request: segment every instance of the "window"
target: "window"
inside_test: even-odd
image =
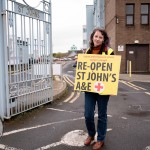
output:
[[[134,25],[134,4],[126,4],[126,25]]]
[[[149,23],[149,5],[147,4],[141,4],[141,24],[144,25],[148,25]]]

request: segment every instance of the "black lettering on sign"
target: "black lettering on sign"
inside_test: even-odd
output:
[[[91,71],[92,70],[95,70],[96,66],[96,65],[93,61],[90,66]]]
[[[77,78],[75,78],[79,80],[80,79],[84,80],[84,78],[85,72],[77,72]]]
[[[87,68],[87,62],[78,62],[78,69],[82,70],[86,70]]]
[[[88,82],[87,85],[87,90],[90,91],[91,91],[91,83]]]
[[[107,71],[112,71],[112,63],[108,63],[104,62],[103,63],[99,62],[95,63],[96,62],[92,62],[90,66],[90,69],[93,70],[98,71],[96,70]]]
[[[86,84],[87,83],[83,82],[82,81],[81,90],[86,90]]]
[[[76,88],[74,89],[78,90],[89,91],[91,91],[91,83],[89,82],[85,83],[87,82],[84,82],[80,83],[82,82],[77,82]]]
[[[110,74],[106,73],[98,73],[100,72],[96,73],[92,72],[92,73],[89,72],[87,80],[98,81],[103,81],[104,83],[104,81],[108,82],[108,81]]]
[[[97,81],[102,81],[102,73],[97,73]]]
[[[93,73],[89,72],[87,80],[96,80],[96,76],[97,77],[96,73],[92,72]]]
[[[112,71],[112,63],[102,63],[102,71]]]
[[[112,82],[115,82],[116,80],[116,74],[112,74],[112,78],[113,78]]]
[[[101,63],[99,62],[97,62],[97,65],[96,70],[97,70],[101,67]]]
[[[108,73],[104,73],[103,76],[103,81],[107,81],[108,83],[109,74]]]
[[[76,90],[80,90],[80,82],[77,82],[76,89]]]

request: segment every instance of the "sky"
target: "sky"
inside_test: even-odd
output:
[[[77,48],[77,49],[81,49],[83,46],[83,42],[82,44],[83,38],[82,26],[86,24],[86,5],[93,5],[93,0],[51,0],[52,10],[52,45],[53,53],[62,52],[66,52],[71,49],[71,48],[74,44]]]
[[[74,44],[77,48],[79,50],[83,48],[83,25],[86,25],[86,5],[93,5],[93,1],[95,0],[51,0],[52,16],[52,49],[53,53],[63,52],[61,53],[68,52],[68,49],[69,51]],[[32,7],[36,8],[36,5],[40,7],[39,3],[40,4],[42,0],[24,0],[26,3]],[[17,2],[19,2],[23,3],[23,0],[17,0]],[[46,0],[48,1],[50,0]]]

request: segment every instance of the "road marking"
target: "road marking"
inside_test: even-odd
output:
[[[68,86],[73,86],[66,78],[66,76],[63,76],[63,79],[70,85]]]
[[[68,71],[68,73],[73,73],[73,71]]]
[[[35,126],[31,127],[25,128],[14,130],[8,132],[4,132],[3,135],[4,136],[11,135],[12,134],[16,134],[17,133],[26,131],[39,128],[49,126],[56,124],[64,123],[69,122],[80,120],[85,119],[84,117],[80,117],[80,118],[69,119],[56,122],[49,123]],[[71,110],[70,112],[72,112]]]
[[[6,145],[0,144],[0,149],[9,150],[21,150],[23,149],[19,149],[12,147],[10,147]]]
[[[76,112],[64,110],[60,109],[48,108],[47,109],[58,111],[63,112],[69,112],[74,113]]]
[[[5,136],[13,134],[20,132],[26,131],[39,128],[48,126],[56,124],[64,123],[74,121],[85,119],[84,117],[79,117],[81,118],[77,118],[65,120],[56,122],[49,123],[41,125],[37,125],[37,126],[26,128],[15,130],[8,132],[6,132],[2,135]],[[53,147],[57,146],[61,144],[66,144],[71,145],[65,140],[64,142],[64,136],[60,142],[58,142],[46,145],[36,149],[37,150],[45,150],[50,148]],[[0,148],[2,149],[9,150],[22,150],[20,149],[19,149],[11,147],[5,146],[7,145],[0,144]],[[52,108],[46,108],[49,109],[54,110],[62,112],[62,111],[67,112],[71,112],[76,113],[76,112],[64,110]],[[109,128],[108,127],[107,131],[111,131],[113,129]],[[81,142],[80,145],[78,142],[78,146],[81,146]],[[70,137],[69,135],[67,139],[70,139]],[[111,117],[113,116],[109,115],[107,116]],[[76,143],[73,141],[73,142],[69,141],[72,143]],[[94,116],[97,117],[97,115]],[[81,132],[80,135],[82,135]],[[76,142],[78,141],[76,140],[75,140]],[[82,145],[84,143],[83,141]],[[79,141],[81,141],[80,139]],[[75,146],[77,146],[76,144]],[[84,139],[85,141],[85,138]]]
[[[150,93],[148,92],[146,92],[144,93],[150,95]]]
[[[6,146],[2,144],[0,144],[0,149],[5,149]]]
[[[108,133],[108,131],[112,131],[111,127],[110,129],[109,127],[107,130]]]
[[[80,92],[77,92],[76,98],[75,96],[69,103],[72,103],[77,100],[80,96]]]
[[[80,117],[80,118],[69,119],[56,122],[49,123],[35,126],[31,127],[25,128],[20,129],[7,132],[5,132],[4,131],[3,136],[5,136],[17,133],[30,130],[39,128],[49,126],[56,124],[64,123],[69,122],[80,120],[84,119],[84,117]]]
[[[136,90],[140,90],[139,89],[133,86],[122,80],[120,80],[120,82]]]
[[[64,80],[71,86],[74,86],[74,84],[69,78],[67,75],[63,75]]]
[[[76,130],[69,132],[63,136],[61,140],[62,144],[65,144],[71,146],[76,146],[80,147],[84,146],[84,141],[88,135],[87,133],[82,130]]]
[[[62,102],[67,102],[74,96],[75,92],[72,92],[70,96],[65,100]]]
[[[128,93],[130,94],[131,92],[131,94],[134,93],[140,94],[145,93],[147,92],[141,92],[129,91],[125,91],[123,92],[117,92],[121,94]]]
[[[75,95],[75,92],[72,92],[71,95],[65,100],[63,102],[67,102],[70,101],[69,103],[72,103],[75,102],[79,97],[80,96],[80,92],[77,92],[77,95],[73,98],[74,95]],[[74,84],[67,75],[65,75],[63,76],[64,79],[70,86],[74,86]],[[73,99],[72,98],[73,98]],[[72,100],[71,99],[72,99]],[[70,101],[71,100],[71,101]]]
[[[121,117],[121,118],[126,120],[128,118],[125,117]]]
[[[73,96],[75,95],[75,92],[72,92],[71,95],[65,100],[63,102],[69,102],[69,103],[72,103],[75,102],[80,97],[80,92],[77,92],[77,95],[73,98]],[[73,99],[72,98],[73,98]],[[71,99],[72,99],[72,100]],[[71,101],[70,100],[71,100]],[[69,101],[70,101],[70,102]]]
[[[143,121],[150,122],[150,120],[145,120]]]
[[[43,150],[51,148],[59,145],[63,143],[60,142],[55,142],[57,143],[53,143],[39,148],[35,149],[36,150]]]
[[[144,149],[146,150],[150,150],[150,146],[148,146]]]
[[[87,133],[82,130],[76,130],[69,132],[62,137],[60,142],[53,143],[36,149],[34,150],[45,150],[50,148],[55,147],[59,145],[63,144],[71,146],[82,147],[84,146],[84,141],[88,135]],[[111,131],[113,129],[107,129],[107,132]],[[97,135],[96,133],[95,138],[96,140]]]
[[[71,111],[60,109],[50,108],[46,108],[48,109],[58,111],[63,112],[67,112],[76,113],[78,112],[72,111]],[[96,111],[94,117],[98,117],[98,113],[97,115]],[[106,116],[111,118],[112,116],[113,115],[108,115]]]
[[[74,81],[73,83],[67,75],[66,76],[66,77],[70,83],[74,86]]]
[[[147,90],[146,89],[139,86],[132,84],[134,83],[126,82],[132,86],[136,87],[143,90]]]

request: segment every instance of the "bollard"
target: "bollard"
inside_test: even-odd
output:
[[[129,77],[131,77],[131,73],[132,69],[131,70],[132,65],[130,60],[129,62]]]

